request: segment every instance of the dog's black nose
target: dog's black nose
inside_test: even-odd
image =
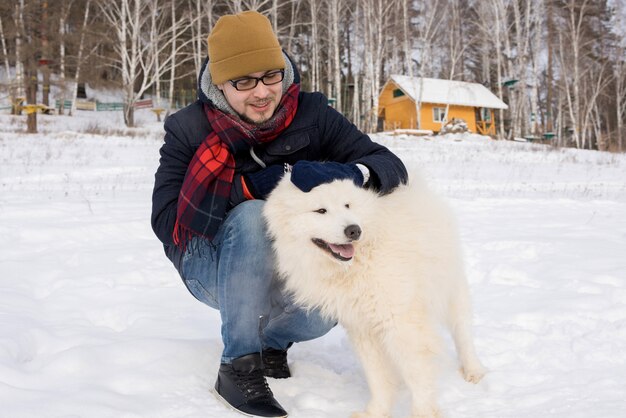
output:
[[[359,225],[354,224],[347,226],[344,231],[344,234],[351,240],[358,240],[360,237],[362,231]]]

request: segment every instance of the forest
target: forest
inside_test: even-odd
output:
[[[329,97],[329,102],[367,133],[379,128],[378,95],[391,74],[475,82],[485,86],[510,106],[496,113],[498,139],[525,138],[563,147],[623,152],[626,116],[626,7],[623,0],[243,0],[17,0],[0,2],[0,103],[9,103],[15,112],[21,102],[58,108],[57,113],[72,113],[86,83],[92,88],[116,89],[122,92],[124,120],[128,127],[135,126],[134,105],[148,95],[156,105],[171,112],[195,100],[196,75],[207,55],[206,38],[215,21],[224,14],[256,9],[269,17],[283,47],[299,68],[303,89],[320,91]],[[28,130],[36,129],[36,111],[28,114]],[[66,100],[73,104],[66,109]]]

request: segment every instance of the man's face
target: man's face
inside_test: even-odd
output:
[[[230,81],[226,82],[218,86],[223,93],[231,107],[239,114],[242,119],[255,124],[260,124],[271,118],[279,104],[282,96],[282,81],[275,84],[267,85],[258,80],[257,86],[249,90],[239,91],[232,85]],[[267,74],[271,74],[278,70],[256,72],[248,75],[248,77],[262,77]]]

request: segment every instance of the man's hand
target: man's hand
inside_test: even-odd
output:
[[[300,161],[293,165],[291,173],[291,182],[304,192],[308,192],[315,187],[325,183],[329,183],[335,180],[344,179],[352,180],[359,187],[363,186],[364,182],[364,177],[362,172],[356,164],[345,164],[334,162],[322,162]]]
[[[265,199],[269,194],[273,190],[284,175],[285,171],[284,165],[271,165],[256,172],[243,175],[243,180],[250,194],[256,199]]]

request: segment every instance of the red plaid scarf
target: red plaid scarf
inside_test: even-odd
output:
[[[213,129],[201,144],[189,164],[177,203],[177,216],[173,234],[174,243],[184,249],[191,237],[199,236],[212,240],[225,217],[235,171],[235,160],[233,155],[236,151],[272,141],[291,124],[296,112],[298,102],[299,84],[293,83],[283,96],[274,116],[268,121],[260,125],[249,124],[234,116],[219,110],[212,106],[205,105],[206,115]]]

